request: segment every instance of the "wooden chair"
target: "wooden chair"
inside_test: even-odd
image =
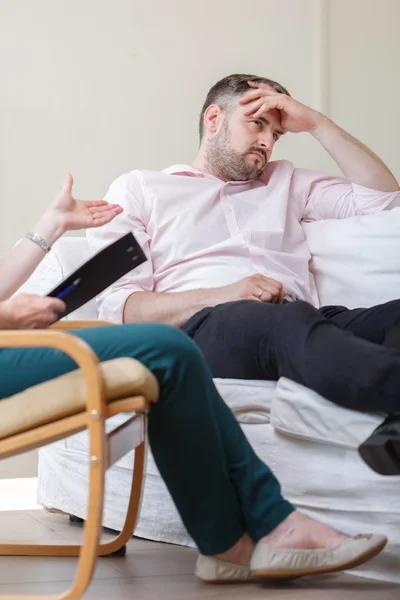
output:
[[[88,508],[82,545],[49,545],[0,543],[0,555],[27,556],[79,556],[76,576],[71,588],[60,595],[49,595],[44,598],[56,600],[76,600],[81,598],[91,581],[97,556],[108,555],[119,550],[132,536],[139,511],[145,460],[146,414],[149,404],[157,401],[159,392],[158,383],[153,374],[139,362],[130,358],[120,358],[100,363],[94,352],[83,340],[62,330],[73,328],[102,325],[100,322],[68,322],[59,323],[48,331],[0,331],[0,347],[50,347],[68,354],[77,364],[77,370],[35,386],[23,392],[0,401],[0,458],[16,455],[72,435],[84,429],[88,430],[90,455]],[[100,543],[105,477],[105,470],[135,447],[135,458],[131,492],[125,524],[120,534],[110,542]],[[105,429],[105,420],[119,413],[135,413],[128,416],[126,421],[107,435]],[[40,598],[32,595],[0,595],[0,598],[18,600]]]

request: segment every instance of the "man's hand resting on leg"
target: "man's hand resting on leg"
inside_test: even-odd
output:
[[[190,319],[196,313],[204,308],[233,301],[246,300],[251,300],[270,303],[282,303],[285,292],[282,283],[261,274],[256,274],[229,285],[210,289],[202,289],[185,292],[174,293],[136,292],[129,296],[125,305],[123,314],[125,323],[140,322],[160,322],[180,327]]]

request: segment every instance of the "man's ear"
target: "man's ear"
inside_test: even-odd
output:
[[[224,112],[218,105],[213,104],[206,108],[204,115],[204,127],[205,131],[211,134],[215,134],[218,130],[223,120]]]

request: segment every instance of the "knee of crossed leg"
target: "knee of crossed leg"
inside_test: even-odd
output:
[[[282,310],[279,315],[279,321],[277,331],[281,337],[281,341],[285,343],[301,343],[311,339],[313,335],[326,320],[320,312],[312,305],[304,301],[295,301],[284,305]]]
[[[294,301],[283,305],[284,311],[282,311],[282,317],[286,323],[289,319],[292,322],[300,323],[313,322],[316,320],[319,321],[323,319],[322,315],[319,312],[316,308],[307,302],[303,301]]]

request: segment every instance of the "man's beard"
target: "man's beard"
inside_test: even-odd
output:
[[[266,153],[263,149],[256,147],[251,147],[248,151],[241,153],[234,150],[230,144],[231,136],[226,123],[221,129],[214,137],[210,139],[205,150],[205,160],[207,168],[210,172],[218,176],[227,181],[247,181],[255,179],[264,171],[267,163],[267,157]],[[246,161],[246,157],[253,151],[261,154],[265,159],[261,166],[259,162],[255,162],[251,163]]]

